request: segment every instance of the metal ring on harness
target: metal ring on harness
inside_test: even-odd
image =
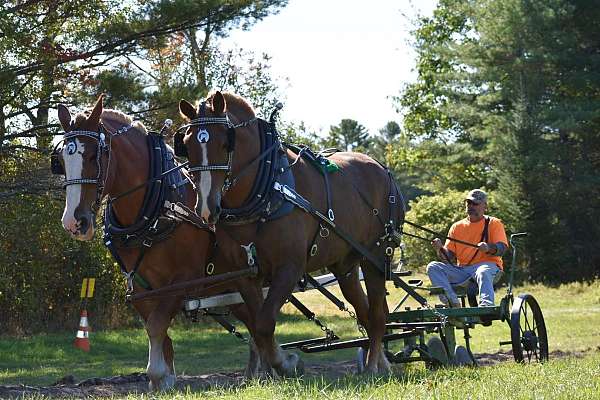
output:
[[[322,238],[327,238],[329,236],[329,232],[328,228],[325,227],[321,225],[320,231],[319,234]]]
[[[212,275],[214,272],[215,267],[214,263],[211,262],[207,264],[206,269],[206,274],[208,275]]]
[[[328,218],[332,221],[334,221],[335,217],[334,214],[333,209],[329,209],[328,212]]]
[[[379,213],[378,209],[374,208],[373,211],[372,209],[373,215],[377,216]]]
[[[311,257],[316,255],[317,251],[318,251],[318,247],[317,244],[313,244],[311,247],[310,251],[310,255]]]
[[[390,247],[387,247],[385,251],[385,253],[386,255],[391,257],[394,253],[394,248]]]

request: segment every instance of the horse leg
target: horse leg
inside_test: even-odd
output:
[[[369,335],[369,349],[367,357],[366,372],[374,374],[387,374],[391,373],[391,367],[383,350],[382,341],[384,335],[388,309],[385,296],[386,292],[385,287],[385,279],[382,273],[371,263],[366,260],[363,270],[368,295],[369,311],[368,331]]]
[[[238,290],[244,300],[244,304],[237,305],[230,308],[235,317],[243,322],[247,328],[251,337],[249,340],[249,359],[244,374],[246,378],[252,378],[258,374],[260,367],[260,358],[257,347],[254,341],[255,329],[255,320],[257,312],[263,302],[261,282],[253,282],[249,280],[238,287]]]
[[[360,283],[357,266],[353,266],[349,273],[342,275],[338,275],[338,284],[345,299],[354,307],[359,324],[368,330],[369,325],[369,305],[368,300]],[[347,265],[341,263],[336,266],[336,271],[340,271],[343,267],[347,268]]]
[[[166,300],[156,306],[149,315],[145,325],[149,340],[149,355],[147,369],[147,374],[150,380],[149,387],[152,390],[166,390],[173,387],[176,380],[176,376],[174,366],[174,354],[172,342],[167,333],[168,328],[173,317],[178,312],[180,300],[176,299],[173,300]]]
[[[281,376],[295,376],[303,374],[303,364],[297,354],[284,352],[276,342],[274,336],[276,318],[287,297],[292,293],[294,287],[301,277],[303,269],[296,265],[292,264],[286,264],[279,267],[271,282],[269,291],[264,303],[258,313],[256,321],[256,332],[255,341],[259,350],[261,365],[261,373],[271,375],[275,372]]]

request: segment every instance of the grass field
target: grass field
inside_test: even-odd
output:
[[[583,353],[583,357],[563,357],[542,365],[517,365],[513,362],[485,368],[451,368],[433,372],[426,370],[422,363],[409,365],[402,374],[383,379],[367,379],[350,376],[341,380],[313,379],[288,380],[271,384],[255,383],[236,389],[218,389],[186,395],[182,392],[177,395],[191,398],[218,395],[225,397],[262,398],[318,397],[335,398],[488,398],[600,398],[600,281],[592,284],[571,284],[553,288],[536,285],[515,288],[514,294],[532,293],[540,304],[546,320],[548,331],[550,351]],[[74,375],[76,380],[144,371],[147,359],[147,337],[141,328],[107,332],[91,332],[90,337],[92,350],[86,354],[71,347],[75,332],[20,338],[0,338],[0,384],[48,385],[67,375]],[[170,330],[175,345],[177,374],[192,375],[243,369],[247,355],[246,345],[213,324],[195,324],[179,322]],[[349,338],[357,335],[355,324],[345,313],[326,303],[319,293],[311,292],[298,295],[329,326],[344,337]],[[323,336],[320,330],[311,322],[305,320],[290,305],[286,305],[277,329],[279,342]],[[510,331],[505,323],[495,322],[491,327],[478,327],[472,331],[472,346],[474,353],[492,353],[501,350],[498,341],[509,339]],[[354,349],[312,355],[302,354],[303,360],[308,364],[326,361],[351,360],[355,355]],[[390,287],[389,304],[393,303],[402,293]],[[496,292],[499,299],[505,292],[505,287]],[[93,316],[89,317],[93,329]],[[172,393],[164,398],[174,397]]]

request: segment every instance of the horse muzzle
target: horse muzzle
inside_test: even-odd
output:
[[[206,201],[201,201],[199,196],[199,200],[197,201],[195,209],[197,214],[201,216],[208,224],[216,224],[218,221],[222,211],[221,202],[221,197],[219,192],[214,195],[207,198]]]
[[[94,220],[93,213],[89,215],[84,215],[78,218],[70,218],[63,221],[63,227],[71,236],[74,239],[82,241],[88,241],[92,239],[94,235]]]

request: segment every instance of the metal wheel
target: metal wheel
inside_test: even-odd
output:
[[[428,341],[426,345],[428,355],[431,359],[426,362],[426,367],[430,369],[438,368],[449,364],[449,357],[445,346],[442,341],[439,337],[431,337]]]
[[[548,344],[546,328],[542,312],[537,302],[532,295],[525,294],[517,297],[514,302],[511,312],[511,336],[513,355],[516,362],[533,362],[531,361],[543,362],[548,360]]]

